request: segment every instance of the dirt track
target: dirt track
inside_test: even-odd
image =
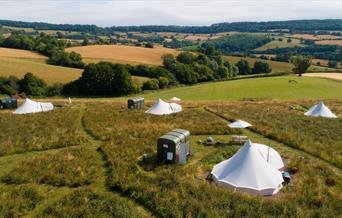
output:
[[[319,77],[333,79],[342,81],[342,73],[305,73],[307,74],[303,74],[303,76],[312,77]]]

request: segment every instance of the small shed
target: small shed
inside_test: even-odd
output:
[[[163,164],[178,163],[185,164],[187,160],[187,158],[190,153],[189,143],[190,137],[190,132],[186,130],[179,129],[175,129],[165,135],[161,136],[158,140],[157,147],[157,158],[158,162]]]
[[[18,99],[12,98],[7,98],[5,99],[1,99],[0,102],[0,109],[16,109],[18,107],[17,100]]]
[[[128,99],[128,109],[144,109],[144,98],[139,97],[137,98],[132,98]]]

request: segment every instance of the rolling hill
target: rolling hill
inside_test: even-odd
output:
[[[342,98],[342,82],[319,78],[285,76],[287,77],[275,77],[261,78],[245,79],[221,82],[213,83],[208,83],[197,85],[166,90],[144,94],[142,97],[154,100],[158,98],[161,98],[165,100],[170,99],[173,95],[185,100],[231,100],[254,99],[335,99]]]
[[[178,51],[177,50],[159,47],[151,48],[147,48],[134,46],[118,45],[91,45],[93,46],[72,47],[65,50],[69,52],[74,51],[79,53],[82,55],[83,59],[86,63],[92,63],[102,61],[107,61],[115,63],[132,64],[139,64],[158,65],[162,64],[161,56],[168,53],[172,54],[177,55]]]

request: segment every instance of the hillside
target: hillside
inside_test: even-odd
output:
[[[118,45],[91,45],[93,46],[72,47],[65,50],[68,51],[74,51],[79,53],[82,55],[83,59],[86,63],[92,63],[102,61],[107,61],[115,63],[132,64],[139,64],[158,65],[162,64],[161,56],[168,53],[172,54],[177,55],[178,51],[177,50],[159,47],[151,48],[147,48],[134,46]]]
[[[289,63],[283,62],[273,61],[260,59],[260,58],[241,57],[233,56],[226,56],[227,60],[234,64],[238,62],[239,60],[244,59],[248,61],[250,66],[252,67],[256,61],[264,61],[268,63],[272,69],[272,72],[291,72],[293,65]]]
[[[20,78],[28,72],[30,72],[39,77],[45,80],[48,84],[59,83],[65,83],[77,79],[81,74],[82,70],[78,69],[57,66],[51,65],[46,64],[43,60],[35,58],[26,59],[26,58],[1,57],[0,57],[0,76],[8,76],[13,75]]]
[[[165,100],[170,99],[173,95],[185,100],[230,100],[253,99],[337,99],[342,98],[342,83],[335,81],[325,79],[304,77],[287,76],[285,77],[276,77],[262,78],[246,79],[204,84],[178,88],[156,92],[146,94],[142,96],[147,99],[154,99],[161,98]]]

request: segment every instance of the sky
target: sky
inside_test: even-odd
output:
[[[342,19],[342,0],[322,0],[318,1],[308,0],[172,0],[68,0],[0,0],[0,19],[40,22],[77,24],[94,24],[100,26],[150,25],[209,25],[214,23],[244,21],[269,21],[303,19]]]

